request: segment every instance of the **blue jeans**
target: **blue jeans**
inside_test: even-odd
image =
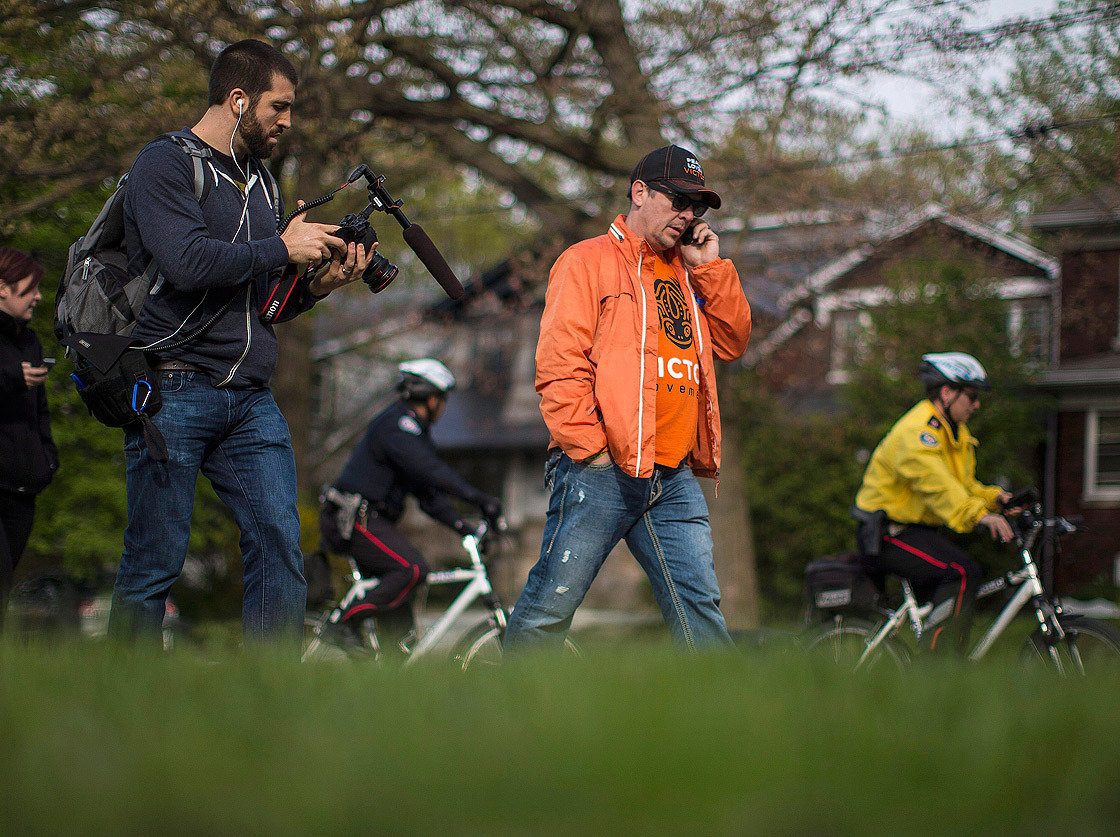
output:
[[[623,539],[649,578],[657,603],[675,641],[690,650],[722,646],[731,643],[719,605],[720,595],[715,572],[707,505],[695,476],[687,466],[672,468],[657,466],[650,478],[632,478],[608,460],[594,464],[577,463],[565,454],[554,452],[546,469],[546,483],[551,490],[540,559],[532,570],[510,617],[506,637],[506,648],[515,649],[535,645],[561,647],[575,612],[610,551]]]
[[[128,521],[121,564],[115,584],[109,631],[116,636],[159,635],[169,590],[182,571],[188,547],[196,481],[200,470],[210,481],[220,499],[230,508],[241,531],[240,543],[244,565],[243,625],[247,638],[298,641],[302,635],[306,595],[297,506],[296,470],[288,426],[268,389],[216,389],[202,372],[164,371],[158,374],[163,406],[153,419],[165,438],[170,460],[161,464],[150,457],[140,429],[126,429]]]

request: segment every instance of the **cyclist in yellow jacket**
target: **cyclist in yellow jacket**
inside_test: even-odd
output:
[[[979,407],[980,391],[992,389],[984,369],[975,358],[963,352],[924,354],[919,373],[928,395],[895,424],[873,453],[856,498],[856,515],[861,519],[859,539],[862,554],[875,567],[910,580],[918,597],[938,604],[952,602],[949,617],[927,636],[933,649],[951,647],[966,653],[976,592],[981,576],[980,564],[939,532],[943,526],[964,534],[983,524],[994,539],[1006,542],[1014,536],[1005,518],[997,512],[1011,495],[998,486],[985,485],[975,480],[975,440],[965,424]]]

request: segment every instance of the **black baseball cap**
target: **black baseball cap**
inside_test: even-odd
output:
[[[703,200],[711,209],[719,209],[722,203],[719,194],[706,188],[703,170],[697,158],[692,152],[677,145],[669,145],[650,152],[637,164],[631,175],[631,184],[638,180],[651,184],[656,183],[665,185],[680,193]]]

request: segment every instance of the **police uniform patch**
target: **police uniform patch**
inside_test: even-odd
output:
[[[935,447],[939,444],[936,438],[933,434],[924,431],[920,436],[920,440],[922,444],[931,447]]]
[[[410,415],[402,415],[398,422],[399,429],[409,434],[418,436],[422,434],[422,429],[416,420]]]
[[[927,422],[929,426],[936,430],[941,428],[941,423],[939,419],[935,416],[931,416],[928,422]]]

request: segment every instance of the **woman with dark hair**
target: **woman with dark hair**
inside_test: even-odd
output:
[[[50,481],[58,465],[58,453],[52,439],[45,386],[49,368],[43,361],[41,342],[28,326],[35,307],[41,298],[39,285],[45,271],[30,255],[8,247],[0,247],[0,628],[3,620],[14,571],[28,540],[33,522],[35,497]]]

